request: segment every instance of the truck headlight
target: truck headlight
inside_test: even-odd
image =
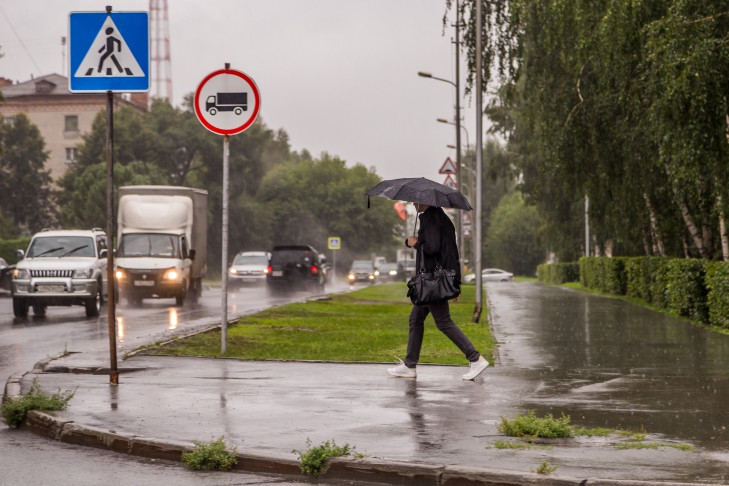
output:
[[[164,280],[173,281],[179,280],[178,279],[179,275],[178,271],[174,268],[169,268],[164,274]]]
[[[91,278],[93,274],[93,270],[88,268],[84,269],[79,269],[75,270],[72,276],[72,278],[81,279],[86,279]]]
[[[30,277],[30,271],[27,269],[21,269],[15,268],[13,271],[13,278],[16,279],[29,279]]]

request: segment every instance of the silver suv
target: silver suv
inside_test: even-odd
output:
[[[97,317],[107,294],[107,259],[106,236],[102,230],[69,230],[43,231],[33,235],[26,253],[18,249],[19,261],[14,269],[11,284],[14,315],[18,317],[26,317],[30,306],[37,317],[45,315],[47,306],[62,306],[81,305],[85,307],[87,317]]]

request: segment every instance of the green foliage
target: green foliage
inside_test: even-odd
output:
[[[224,435],[208,443],[197,441],[193,441],[194,447],[192,451],[186,451],[182,453],[182,459],[183,463],[193,470],[204,471],[228,471],[236,465],[238,461],[236,448],[228,449],[224,441]]]
[[[558,466],[554,466],[549,464],[547,461],[543,461],[537,469],[536,472],[539,474],[546,475],[550,474],[558,469]]]
[[[551,414],[547,414],[544,418],[537,417],[533,410],[523,415],[518,415],[514,418],[510,420],[503,417],[501,423],[497,425],[497,429],[508,436],[531,438],[563,438],[572,437],[573,433],[573,428],[569,425],[570,421],[570,417],[562,414],[561,418],[555,419]]]
[[[96,227],[106,228],[107,186],[106,169],[106,162],[101,162],[86,167],[83,171],[77,174],[64,176],[58,183],[66,190],[59,193],[58,198],[61,209],[60,219],[63,227],[84,229]],[[120,165],[115,168],[114,177],[114,186],[115,192],[120,186],[131,185],[165,184],[165,180],[157,166],[143,162],[135,161],[125,165]]]
[[[406,295],[405,283],[392,283],[373,286],[343,294],[332,295],[331,299],[289,304],[241,318],[237,324],[228,328],[226,356],[251,360],[269,359],[338,361],[345,362],[391,362],[393,356],[404,354],[407,341],[407,321],[412,306]],[[463,287],[459,302],[450,304],[451,317],[488,360],[493,353],[495,344],[488,325],[471,322],[475,291],[473,286]],[[216,329],[210,332],[198,334],[145,350],[146,354],[220,357],[220,330]],[[464,364],[463,356],[447,337],[436,330],[433,321],[428,319],[426,323],[427,338],[423,344],[421,359],[423,363]]]
[[[30,241],[30,237],[24,237],[26,238],[10,239],[4,240],[0,239],[0,257],[6,260],[9,264],[13,264],[17,263],[16,252],[19,249],[26,250]]]
[[[705,261],[697,259],[672,259],[669,263],[667,276],[668,284],[666,289],[668,308],[677,314],[701,322],[706,322],[708,317],[707,300],[707,291],[705,283]]]
[[[537,277],[540,282],[555,285],[559,285],[568,282],[578,282],[580,274],[579,263],[573,262],[564,263],[558,262],[557,263],[545,264],[540,264],[537,268]]]
[[[729,106],[725,101],[729,76],[729,24],[725,1],[655,0],[588,2],[573,0],[486,0],[483,5],[483,87],[490,90],[498,83],[497,100],[486,110],[495,126],[509,142],[508,151],[515,154],[514,165],[523,176],[521,190],[546,221],[544,236],[562,261],[575,260],[584,241],[584,195],[589,197],[590,232],[596,245],[622,256],[650,255],[716,258],[719,248],[718,216],[726,214],[729,150],[725,129]],[[467,23],[464,42],[467,55],[469,84],[475,77],[475,0],[461,3]]]
[[[350,257],[358,255],[381,254],[386,250],[402,244],[401,230],[396,239],[393,230],[400,221],[393,209],[393,202],[382,198],[372,197],[368,209],[365,191],[381,181],[375,173],[358,164],[351,168],[346,167],[345,161],[323,153],[321,160],[302,160],[282,165],[265,175],[258,196],[261,201],[270,205],[273,211],[273,244],[288,244],[294,242],[305,242],[322,251],[325,247],[328,235],[339,235]],[[345,256],[338,254],[338,261],[348,260]]]
[[[337,446],[334,440],[325,442],[318,446],[312,447],[310,439],[307,439],[307,444],[308,450],[303,452],[294,450],[293,452],[299,454],[299,462],[302,473],[313,477],[317,477],[326,471],[326,463],[330,458],[346,456],[350,455],[355,449],[347,444],[343,446]]]
[[[59,391],[53,394],[49,394],[43,391],[37,381],[38,380],[34,380],[28,393],[16,398],[5,401],[1,406],[2,416],[7,425],[11,427],[18,427],[26,418],[28,411],[33,410],[50,411],[66,409],[68,403],[76,392],[63,392]]]
[[[491,215],[491,223],[486,232],[485,245],[485,256],[490,266],[506,268],[516,274],[533,276],[536,272],[537,265],[545,259],[547,252],[540,235],[542,221],[535,208],[526,205],[520,193],[515,192],[504,197]]]
[[[709,262],[706,267],[706,287],[708,291],[707,300],[707,304],[709,311],[708,319],[710,324],[726,328],[729,328],[729,262]]]
[[[55,221],[55,207],[52,200],[50,171],[44,168],[49,154],[45,149],[45,143],[38,129],[24,113],[14,115],[12,123],[0,123],[0,186],[0,214],[9,219],[14,226],[26,233],[33,233],[45,227],[52,227]]]

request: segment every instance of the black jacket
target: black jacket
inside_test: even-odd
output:
[[[460,280],[461,274],[455,229],[453,224],[442,208],[432,206],[419,215],[420,227],[418,231],[418,243],[413,246],[416,250],[416,271],[419,271],[421,263],[421,253],[424,257],[424,266],[427,271],[432,271],[437,264],[446,269],[456,270],[456,274]]]

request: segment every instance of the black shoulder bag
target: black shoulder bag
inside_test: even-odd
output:
[[[451,270],[442,268],[436,258],[436,268],[431,272],[427,272],[424,266],[424,256],[422,247],[417,250],[420,252],[420,265],[415,274],[407,283],[408,289],[407,295],[411,300],[413,304],[430,304],[441,301],[452,299],[460,295],[460,279],[455,270]]]

